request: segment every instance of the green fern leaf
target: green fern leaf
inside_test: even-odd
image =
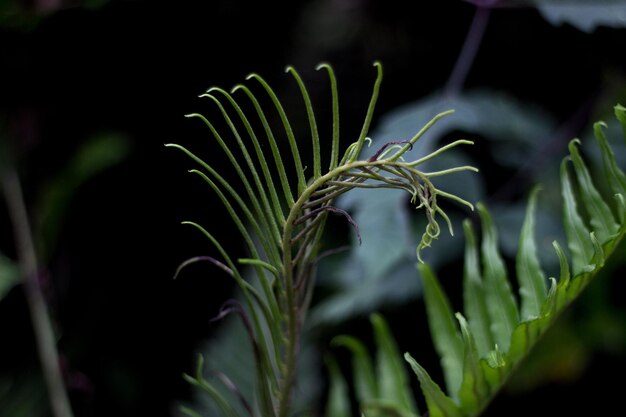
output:
[[[466,246],[463,283],[464,287],[464,306],[469,321],[461,314],[456,314],[461,332],[460,338],[450,304],[435,275],[426,264],[418,266],[423,282],[425,299],[433,343],[441,358],[447,390],[446,394],[408,352],[404,356],[418,378],[430,416],[446,417],[475,416],[482,412],[516,368],[568,304],[572,302],[603,267],[626,234],[626,192],[623,188],[625,174],[618,166],[611,148],[600,125],[596,124],[595,132],[601,152],[607,180],[614,194],[614,206],[598,192],[574,140],[569,145],[570,155],[561,164],[560,177],[562,188],[564,226],[571,257],[571,264],[559,242],[553,242],[560,269],[558,280],[552,277],[546,280],[538,259],[534,231],[535,208],[537,204],[538,187],[531,192],[519,240],[516,269],[521,305],[521,315],[507,277],[504,263],[498,250],[497,233],[489,212],[483,204],[478,205],[483,230],[481,249],[483,273],[479,266],[477,244],[469,220],[464,223]],[[626,108],[616,105],[616,115],[623,125],[626,137]],[[573,162],[577,188],[573,186],[567,167],[569,161]],[[591,231],[578,211],[579,202],[585,210]]]
[[[386,322],[379,314],[373,314],[370,319],[374,331],[376,350],[375,368],[364,345],[356,339],[350,336],[338,336],[333,339],[333,345],[346,347],[351,351],[353,360],[352,364],[355,393],[362,413],[368,417],[386,417],[390,416],[403,417],[415,417],[419,414],[411,392],[407,370]],[[327,408],[331,408],[330,403]]]
[[[429,322],[430,331],[436,349],[440,357],[448,392],[452,393],[455,398],[462,381],[463,373],[463,344],[451,306],[437,279],[429,267],[421,263],[418,267],[421,275],[424,288],[424,295]]]
[[[461,314],[457,313],[456,316],[459,322],[463,338],[464,355],[463,360],[463,375],[462,382],[459,389],[459,403],[461,408],[465,414],[470,414],[475,413],[481,409],[490,392],[488,384],[486,379],[477,347],[469,325],[466,320]]]
[[[535,210],[539,188],[535,188],[532,192],[530,196],[523,226],[520,235],[516,265],[516,271],[519,284],[519,290],[521,298],[521,320],[523,321],[539,317],[542,306],[546,300],[547,292],[545,275],[540,266],[537,254],[534,232],[534,228]]]
[[[433,381],[423,367],[421,367],[409,353],[405,353],[405,360],[408,362],[419,379],[421,388],[426,400],[430,417],[462,417],[463,415],[456,403],[442,391],[440,387]]]
[[[603,198],[593,184],[591,176],[577,148],[577,139],[570,143],[570,156],[561,165],[561,178],[565,229],[572,260],[570,265],[562,248],[556,241],[553,245],[560,264],[559,281],[551,277],[549,289],[538,261],[534,232],[534,215],[538,189],[534,189],[530,197],[524,223],[520,235],[516,267],[522,309],[521,316],[517,315],[516,301],[505,278],[504,265],[497,250],[497,237],[489,213],[483,205],[478,205],[483,227],[482,255],[485,272],[485,286],[481,284],[474,239],[469,222],[465,224],[467,243],[464,279],[465,307],[474,322],[472,326],[461,315],[457,314],[463,337],[463,377],[459,393],[449,390],[445,395],[421,367],[407,354],[407,359],[415,371],[422,387],[431,415],[450,416],[458,411],[450,405],[458,406],[464,416],[475,416],[483,410],[511,373],[537,342],[567,305],[575,299],[590,281],[603,267],[608,258],[626,234],[624,196],[621,183],[624,174],[617,165],[612,151],[601,129],[596,125],[596,133],[607,178],[616,194],[617,205],[613,208],[620,214],[615,218],[609,203]],[[473,335],[473,328],[477,333],[484,332],[484,323],[489,322],[496,348],[486,354],[480,351]],[[569,160],[573,162],[578,188],[574,190],[566,165]],[[425,291],[426,303],[437,303],[443,296],[434,291]],[[479,299],[483,294],[489,309],[489,315],[481,314],[480,304],[470,298]],[[578,210],[578,201],[585,208],[592,231],[589,230]],[[423,276],[425,289],[432,285],[433,277]],[[429,310],[429,320],[440,317],[442,313]],[[432,329],[434,343],[437,348],[437,331]]]
[[[484,286],[487,305],[491,323],[490,327],[494,341],[502,350],[507,351],[509,347],[510,338],[514,328],[519,321],[518,307],[508,280],[505,266],[498,249],[497,232],[490,214],[484,204],[478,204],[478,210],[482,223],[483,237],[481,249],[485,282]]]
[[[352,415],[349,396],[348,386],[341,372],[337,363],[334,359],[330,357],[326,359],[330,382],[329,383],[329,391],[327,404],[325,414],[328,417],[348,417]]]
[[[378,379],[375,373],[373,364],[365,346],[357,339],[353,337],[345,335],[341,335],[334,338],[332,342],[333,346],[342,346],[347,348],[351,351],[352,357],[353,380],[355,385],[355,392],[357,400],[362,404],[373,399],[379,398]]]
[[[383,188],[405,190],[410,196],[412,202],[426,213],[427,225],[418,250],[429,246],[439,235],[439,219],[443,218],[452,232],[449,218],[439,205],[438,198],[450,199],[472,208],[469,202],[437,188],[430,179],[438,176],[477,170],[468,166],[455,167],[432,173],[419,171],[419,165],[458,145],[472,143],[465,140],[453,142],[417,160],[408,160],[408,153],[431,125],[451,112],[442,112],[407,141],[389,142],[368,159],[359,159],[370,126],[382,79],[382,65],[375,63],[377,76],[361,132],[356,142],[347,147],[343,157],[339,159],[339,120],[337,85],[332,69],[325,63],[317,69],[326,69],[330,83],[332,106],[332,132],[329,171],[322,172],[322,149],[325,145],[318,130],[313,104],[302,79],[294,68],[288,67],[286,71],[293,77],[300,90],[310,129],[313,173],[307,182],[301,148],[303,141],[297,140],[286,110],[275,92],[263,78],[256,74],[248,75],[247,80],[258,84],[277,115],[290,152],[291,161],[284,159],[277,142],[274,128],[270,125],[262,103],[247,86],[238,85],[230,92],[214,87],[201,96],[209,99],[217,106],[232,141],[218,131],[214,124],[198,113],[188,116],[200,120],[206,125],[236,174],[235,182],[228,179],[193,153],[180,145],[166,145],[179,149],[201,166],[191,171],[207,183],[226,210],[245,242],[249,255],[235,262],[208,230],[194,222],[187,222],[206,236],[220,257],[204,256],[182,263],[181,268],[199,259],[208,260],[233,278],[242,290],[245,307],[236,311],[245,323],[254,351],[256,366],[256,394],[251,407],[265,417],[287,417],[290,411],[302,325],[311,298],[316,264],[320,251],[320,242],[328,213],[342,214],[352,225],[357,226],[348,213],[331,205],[336,198],[355,188]],[[400,402],[402,412],[413,413],[411,398],[404,390],[397,391],[403,380],[398,358],[385,325],[374,317],[373,324],[381,350],[377,365],[379,397],[383,401]],[[255,123],[233,96],[238,91],[242,91],[255,109],[251,112],[263,128],[264,138],[254,130]],[[288,162],[295,171],[296,184],[292,184],[287,176]],[[244,279],[243,268],[253,269],[257,279]],[[268,146],[274,160],[267,159],[263,152],[264,143]],[[371,407],[389,407],[382,403]]]
[[[485,355],[494,348],[494,343],[490,328],[490,322],[482,275],[479,267],[478,252],[476,245],[476,241],[470,220],[465,220],[463,224],[466,241],[464,263],[463,296],[464,305],[467,315],[467,319],[475,340],[480,357]]]

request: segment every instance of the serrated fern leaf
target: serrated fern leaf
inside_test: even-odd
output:
[[[541,310],[547,296],[546,278],[544,273],[541,268],[538,257],[534,231],[535,210],[539,188],[535,188],[531,193],[529,200],[525,218],[520,235],[516,264],[516,272],[519,285],[519,290],[521,301],[521,320],[523,321],[535,318],[540,316]]]
[[[463,300],[468,322],[474,336],[480,357],[486,354],[493,349],[494,343],[490,327],[490,322],[482,275],[480,269],[478,251],[476,245],[476,239],[471,224],[470,220],[465,220],[463,226],[466,240],[464,262],[463,296]]]
[[[424,294],[433,343],[441,359],[447,392],[443,391],[422,366],[407,352],[405,358],[418,378],[430,417],[469,417],[479,415],[487,406],[515,369],[569,303],[573,301],[602,268],[626,234],[626,195],[622,185],[625,174],[618,166],[611,148],[600,125],[596,124],[595,132],[602,155],[605,177],[614,193],[613,198],[603,197],[598,191],[578,149],[578,140],[573,140],[569,145],[570,154],[561,165],[560,175],[562,190],[564,227],[571,260],[558,242],[552,242],[560,267],[558,279],[551,277],[546,280],[538,259],[534,231],[534,215],[538,197],[538,187],[531,192],[519,240],[516,267],[521,313],[517,308],[518,301],[511,289],[497,243],[497,233],[489,212],[483,204],[478,205],[482,228],[482,272],[480,267],[477,241],[469,221],[464,222],[466,245],[463,282],[465,315],[456,312],[457,324],[454,320],[451,307],[434,273],[425,265],[419,266],[424,286]],[[626,108],[618,105],[615,110],[626,136]],[[574,166],[573,176],[568,172],[567,165],[571,161]],[[354,372],[355,381],[364,376]]]
[[[454,315],[448,299],[431,269],[426,265],[418,265],[424,288],[424,297],[426,304],[426,308],[429,319],[430,331],[436,349],[440,357],[448,392],[457,393],[462,381],[464,348]]]
[[[389,328],[382,316],[374,313],[370,318],[373,329],[376,350],[374,361],[363,344],[353,337],[344,335],[335,337],[331,344],[348,348],[352,354],[352,368],[355,393],[362,414],[368,417],[418,417],[417,407],[410,389],[409,375]],[[329,397],[327,410],[333,410],[333,399]],[[333,370],[329,369],[332,378]],[[327,411],[326,416],[330,417]]]
[[[520,235],[516,267],[522,314],[517,313],[516,301],[507,282],[503,281],[504,267],[497,249],[495,229],[487,209],[482,205],[478,206],[483,226],[482,256],[485,279],[483,284],[477,260],[475,239],[469,223],[465,224],[467,243],[464,279],[465,309],[470,321],[457,314],[461,330],[463,351],[462,380],[458,391],[449,390],[445,395],[410,355],[406,357],[419,379],[431,416],[476,416],[485,408],[519,363],[529,352],[567,305],[573,301],[600,270],[626,233],[623,180],[624,174],[615,161],[614,155],[601,129],[596,125],[595,131],[601,151],[607,181],[615,194],[613,199],[603,197],[595,187],[591,176],[578,149],[579,140],[573,140],[569,145],[570,155],[561,165],[561,177],[563,204],[563,218],[571,262],[557,241],[553,244],[560,267],[559,280],[552,278],[546,280],[539,264],[534,234],[534,213],[537,200],[537,188],[531,193],[524,223]],[[495,345],[485,353],[485,343],[477,341],[475,334],[480,335],[478,340],[487,338],[485,328],[488,323]],[[426,303],[441,303],[442,294],[425,290]],[[441,321],[441,313],[428,309],[430,325]],[[626,128],[626,118],[622,106],[617,106],[616,111],[621,117],[620,121]],[[427,274],[423,279],[426,288],[437,278]],[[480,299],[486,299],[489,315],[482,312]],[[573,181],[566,164],[571,161],[574,166]],[[438,342],[436,335],[441,329],[431,331],[436,347]]]
[[[490,328],[495,343],[504,351],[508,350],[511,335],[515,326],[519,321],[519,314],[516,300],[512,292],[503,260],[498,249],[498,243],[497,232],[489,211],[483,204],[478,204],[478,210],[482,224],[483,238],[481,248],[481,252],[483,265],[485,298],[490,319]]]

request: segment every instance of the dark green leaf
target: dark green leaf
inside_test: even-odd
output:
[[[572,140],[569,145],[571,159],[574,165],[576,175],[580,189],[580,194],[582,203],[590,217],[590,222],[598,240],[602,243],[606,242],[610,237],[616,234],[619,228],[609,207],[605,202],[595,187],[590,174],[577,148],[578,140]]]
[[[465,250],[464,265],[463,294],[465,312],[478,350],[479,356],[482,357],[494,347],[494,343],[490,328],[490,323],[489,314],[486,302],[485,291],[479,265],[478,251],[474,234],[470,221],[466,220],[463,224],[466,242]]]
[[[478,208],[482,224],[483,236],[481,248],[484,276],[484,283],[487,305],[491,320],[491,331],[495,342],[504,352],[508,351],[511,336],[515,327],[519,322],[519,314],[516,301],[511,290],[507,277],[505,266],[498,250],[497,233],[491,217],[486,207],[479,203]]]
[[[337,363],[335,360],[329,357],[326,361],[329,372],[329,391],[325,415],[328,417],[349,417],[352,415],[349,398],[348,387],[346,381],[345,381]]]
[[[424,290],[424,297],[427,311],[430,330],[435,347],[440,357],[446,383],[447,391],[456,398],[463,376],[463,344],[451,306],[436,277],[430,268],[425,264],[418,264],[418,268],[421,274]]]
[[[521,298],[521,320],[523,321],[535,318],[540,315],[542,306],[546,298],[546,278],[540,266],[538,257],[534,231],[535,210],[539,188],[537,186],[531,193],[528,203],[525,220],[520,234],[516,264],[517,277],[519,284],[519,291]]]
[[[483,372],[483,369],[480,364],[480,358],[473,335],[467,322],[461,314],[457,313],[456,316],[459,322],[463,338],[464,351],[463,370],[463,380],[459,390],[459,396],[460,408],[468,415],[474,414],[480,410],[489,394],[489,388]]]
[[[552,318],[548,316],[543,316],[533,320],[520,323],[515,329],[512,336],[510,349],[507,356],[512,363],[516,363],[524,357],[528,353],[547,326]]]
[[[342,346],[351,350],[352,358],[353,382],[355,386],[356,399],[361,403],[374,399],[379,398],[378,389],[378,380],[375,374],[373,365],[368,352],[364,345],[356,338],[348,336],[338,336],[333,339],[332,344],[336,346]]]
[[[578,212],[577,205],[573,190],[567,170],[567,158],[561,164],[561,168],[560,172],[562,188],[564,227],[568,243],[568,247],[571,253],[573,274],[575,275],[594,267],[589,265],[593,256],[593,247],[589,237],[589,232]]]
[[[602,157],[605,175],[606,178],[611,186],[612,191],[616,194],[626,195],[626,176],[622,170],[619,167],[615,158],[615,154],[610,146],[603,129],[607,125],[601,121],[594,124],[594,132],[598,143],[602,151]]]
[[[389,400],[399,408],[417,415],[417,409],[411,391],[407,373],[399,351],[387,325],[381,315],[373,314],[370,318],[373,326],[375,339],[377,348],[376,363],[376,374],[378,382],[378,388],[379,398],[385,400]]]
[[[429,413],[429,417],[460,417],[463,415],[461,411],[452,399],[444,394],[440,387],[434,382],[424,368],[419,365],[409,353],[405,353],[404,358],[408,362],[420,381],[420,386],[425,397]]]

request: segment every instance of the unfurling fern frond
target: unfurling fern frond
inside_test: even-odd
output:
[[[227,140],[215,125],[200,114],[189,115],[205,123],[237,174],[239,184],[234,184],[201,158],[182,146],[173,144],[166,145],[181,150],[199,164],[200,168],[191,170],[209,185],[228,212],[245,243],[250,258],[233,260],[211,233],[196,222],[184,222],[197,229],[207,237],[219,256],[195,257],[182,265],[206,259],[234,278],[243,293],[245,307],[230,305],[223,313],[236,312],[242,316],[251,338],[257,370],[255,399],[245,399],[244,410],[253,415],[285,417],[289,414],[301,327],[310,300],[317,259],[320,255],[320,241],[328,213],[339,213],[356,226],[348,213],[333,206],[333,201],[339,196],[355,188],[387,188],[403,190],[410,194],[411,201],[425,212],[428,222],[417,251],[429,246],[440,233],[438,218],[443,218],[452,232],[450,220],[438,203],[439,198],[448,198],[472,208],[470,203],[435,187],[430,178],[462,171],[476,171],[474,167],[463,166],[430,173],[422,172],[418,168],[421,164],[458,145],[472,143],[466,140],[455,141],[420,159],[408,161],[408,152],[432,125],[451,112],[440,113],[411,138],[387,142],[368,159],[359,159],[362,148],[369,140],[367,136],[382,79],[382,66],[376,62],[377,77],[360,135],[339,159],[339,105],[336,79],[330,65],[322,64],[318,68],[327,72],[331,87],[333,127],[330,141],[321,140],[311,100],[302,79],[292,67],[285,71],[293,76],[301,92],[311,132],[310,142],[296,139],[286,111],[274,91],[258,74],[252,74],[246,78],[256,86],[237,85],[230,93],[218,88],[211,88],[201,96],[210,99],[219,109],[230,132]],[[214,397],[226,416],[237,413],[203,377],[201,368],[195,377],[186,377]],[[281,123],[280,134],[287,138],[289,155],[285,155],[277,140],[278,133],[261,103],[268,100]],[[312,148],[312,177],[307,180],[301,155],[304,145]],[[243,277],[242,266],[254,267],[259,285],[254,285]],[[322,167],[322,149],[330,152],[330,163],[327,170]],[[252,89],[260,89],[265,98],[261,101]],[[261,124],[263,131],[258,133],[252,126]],[[254,108],[252,116],[246,114],[244,108]],[[295,172],[294,178],[288,177],[287,172]],[[219,380],[229,381],[224,374]],[[268,148],[271,154],[263,153]]]
[[[568,304],[574,300],[602,268],[626,234],[626,175],[619,167],[603,130],[606,125],[599,121],[593,128],[602,154],[604,177],[612,193],[612,198],[601,197],[578,149],[579,141],[575,139],[569,143],[569,155],[561,164],[560,176],[562,188],[564,226],[570,260],[559,243],[552,243],[560,265],[559,277],[546,279],[539,262],[534,235],[534,215],[539,188],[531,192],[520,236],[515,268],[519,291],[519,304],[511,289],[503,262],[497,247],[497,231],[485,205],[478,205],[482,228],[482,243],[479,248],[470,221],[464,223],[466,243],[463,284],[464,314],[455,314],[433,271],[426,265],[418,265],[424,286],[424,295],[432,339],[441,361],[445,382],[445,392],[408,352],[404,357],[419,379],[430,417],[466,417],[480,414],[519,364]],[[618,104],[615,113],[626,135],[626,108]],[[379,411],[378,415],[407,415],[401,404],[395,403],[393,414]],[[363,354],[352,348],[360,362]],[[362,379],[355,369],[355,380]],[[361,402],[362,409],[367,408],[367,402]],[[570,172],[569,164],[573,165],[573,176]]]

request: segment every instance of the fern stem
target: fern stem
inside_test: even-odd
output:
[[[287,417],[290,405],[296,369],[296,361],[299,342],[300,316],[298,309],[297,296],[295,290],[293,256],[293,235],[295,231],[296,223],[301,216],[301,211],[311,195],[331,179],[339,176],[353,169],[374,164],[368,161],[356,161],[337,167],[326,174],[316,179],[307,187],[303,191],[291,209],[287,218],[283,232],[282,248],[283,258],[283,275],[285,292],[286,322],[286,336],[284,369],[278,395],[279,399],[278,417]]]

